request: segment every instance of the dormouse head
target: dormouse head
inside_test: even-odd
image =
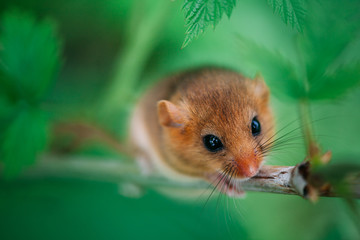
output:
[[[167,156],[169,163],[180,172],[205,178],[216,176],[220,174],[226,174],[238,179],[245,179],[256,175],[264,159],[264,155],[267,151],[273,135],[273,118],[269,106],[269,90],[261,77],[257,77],[253,80],[245,78],[238,74],[230,71],[217,69],[215,70],[204,70],[183,76],[183,80],[176,90],[172,98],[168,100],[162,100],[158,102],[158,113],[159,121],[163,131],[164,148],[168,149]]]

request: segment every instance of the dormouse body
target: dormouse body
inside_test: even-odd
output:
[[[161,81],[147,92],[140,100],[134,111],[131,121],[130,136],[136,153],[136,157],[145,172],[154,171],[176,181],[192,181],[200,179],[210,182],[217,186],[219,190],[229,195],[235,195],[239,192],[230,179],[238,180],[251,178],[257,173],[264,160],[264,147],[273,135],[273,118],[269,105],[269,90],[262,79],[251,80],[233,71],[219,68],[203,68],[177,74]]]

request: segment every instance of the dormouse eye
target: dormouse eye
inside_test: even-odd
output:
[[[205,146],[207,149],[208,150],[212,152],[216,152],[222,150],[224,146],[219,138],[213,135],[207,135],[203,137],[203,142]]]
[[[251,127],[252,135],[255,136],[259,135],[261,131],[261,127],[260,123],[256,117],[255,116],[252,120]]]

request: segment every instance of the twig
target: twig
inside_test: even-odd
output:
[[[209,183],[200,180],[192,182],[175,182],[160,176],[145,176],[140,173],[136,165],[130,161],[122,161],[114,159],[100,159],[85,157],[63,157],[51,155],[44,155],[37,165],[29,169],[24,175],[24,177],[57,177],[74,178],[109,182],[120,183],[131,183],[140,187],[150,187],[155,188],[162,187],[173,189],[204,189],[208,188]],[[308,163],[307,162],[294,166],[263,166],[256,176],[246,181],[241,181],[241,188],[246,191],[250,191],[297,195],[307,198],[310,197],[309,192],[310,183],[307,182],[308,168]],[[330,188],[317,192],[319,196],[333,197],[337,195]],[[358,178],[353,185],[353,197],[360,198],[359,183]]]

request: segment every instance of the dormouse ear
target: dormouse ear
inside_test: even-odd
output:
[[[184,125],[185,117],[182,111],[175,105],[169,101],[165,100],[162,100],[158,102],[157,106],[158,112],[159,122],[162,126],[169,127],[174,127],[176,128],[180,127]]]
[[[270,93],[269,89],[264,80],[261,74],[259,73],[257,73],[253,81],[254,83],[254,87],[255,95],[264,101],[266,101],[269,99]]]

